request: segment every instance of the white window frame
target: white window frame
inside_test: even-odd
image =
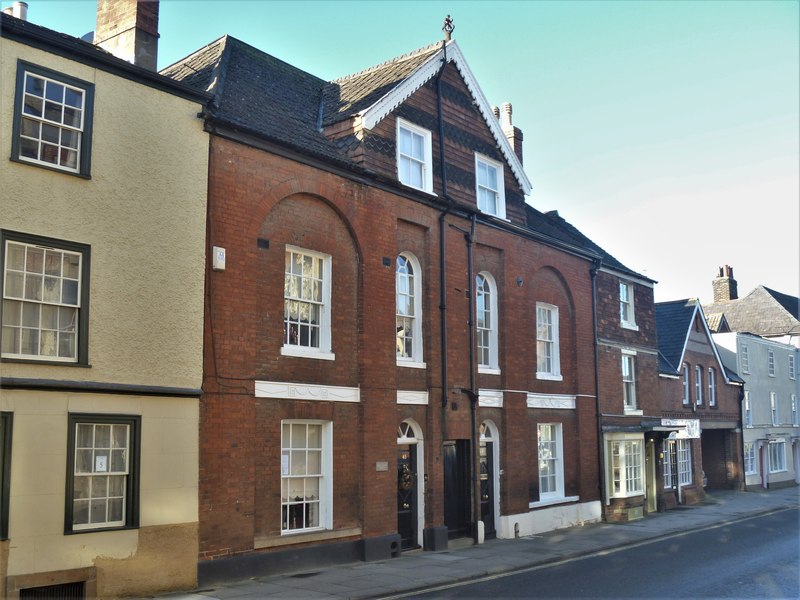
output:
[[[773,349],[768,349],[768,375],[771,377],[775,377],[775,355]]]
[[[478,354],[478,369],[480,373],[499,374],[498,332],[499,328],[497,286],[493,277],[490,273],[483,271],[476,276],[476,319]],[[484,359],[488,355],[488,361]],[[481,280],[484,285],[480,286]],[[480,317],[483,311],[483,318]]]
[[[332,422],[321,420],[298,420],[290,419],[281,421],[281,461],[280,465],[281,505],[280,521],[281,535],[292,535],[332,529],[333,501],[333,461]],[[312,507],[317,506],[317,525],[297,527],[288,527],[289,512],[292,506]],[[309,446],[308,442],[303,446],[286,439],[287,427],[291,437],[294,433],[293,426],[305,426],[307,440],[309,426],[319,427],[320,441],[318,446]],[[305,497],[305,492],[301,502],[290,502],[289,499],[297,487],[290,488],[290,481],[298,481],[302,479],[304,487],[306,479],[316,479],[320,498]],[[320,453],[320,469],[318,473],[306,474],[309,452]],[[302,468],[293,466],[302,456],[305,452],[305,461]],[[303,472],[291,474],[292,469]],[[307,513],[303,508],[303,520]]]
[[[745,442],[743,451],[744,455],[744,463],[745,475],[754,475],[758,474],[758,461],[756,455],[756,447],[754,442]]]
[[[31,164],[69,174],[89,177],[94,94],[94,84],[34,64],[18,61],[18,67],[14,115],[14,138],[12,142],[12,160]],[[36,81],[42,84],[41,90],[37,89]]]
[[[537,425],[537,455],[539,463],[539,501],[550,501],[556,499],[564,498],[564,463],[562,429],[562,423],[542,423]],[[543,463],[549,463],[553,471],[545,477],[553,483],[553,489],[545,492],[543,481]],[[553,439],[543,440],[543,428],[548,429],[552,434]],[[546,454],[550,455],[543,458]]]
[[[430,131],[403,119],[397,117],[396,137],[397,159],[397,166],[398,180],[403,185],[433,194],[432,136]],[[423,153],[424,154],[422,158],[401,152],[401,130],[407,130],[412,136],[416,135],[422,137]],[[421,175],[422,185],[420,186],[413,185],[409,180],[404,181],[402,164],[403,166],[403,161],[408,161],[421,167],[422,171]]]
[[[536,349],[537,361],[537,379],[559,381],[563,380],[560,368],[560,359],[559,310],[557,306],[545,303],[536,302],[536,335],[537,345]],[[542,318],[545,314],[549,316],[550,323],[543,323]],[[550,357],[546,356],[549,349]],[[549,357],[549,365],[546,363]]]
[[[504,186],[504,169],[503,164],[484,155],[475,153],[475,174],[476,204],[481,212],[503,219],[506,219],[505,193]],[[494,169],[497,183],[497,189],[491,188],[487,182],[481,184],[479,176],[481,166],[485,166],[487,169]],[[496,207],[496,212],[493,212],[485,206],[481,206],[481,191],[482,189],[494,194]]]
[[[708,388],[709,396],[708,398],[709,406],[712,407],[716,406],[717,400],[716,370],[715,368],[709,366],[708,373]]]
[[[798,403],[796,394],[791,394],[791,403],[792,425],[796,427],[800,426],[800,414],[798,414]],[[800,467],[800,465],[797,466]]]
[[[695,365],[695,401],[697,406],[703,406],[703,391],[704,387],[703,382],[703,368],[699,365]]]
[[[770,392],[771,421],[773,426],[778,426],[780,421],[779,420],[779,408],[777,398],[775,392]]]
[[[102,530],[139,527],[139,461],[141,445],[141,417],[136,415],[81,414],[72,413],[68,416],[67,501],[65,520],[65,531],[75,533]],[[117,506],[115,513],[117,518],[110,518],[113,505]],[[80,431],[90,432],[88,437]],[[122,437],[116,436],[115,432],[121,433]]]
[[[786,459],[786,444],[785,439],[769,440],[769,473],[785,472],[787,470]]]
[[[641,414],[642,412],[638,404],[638,400],[636,378],[636,351],[621,350],[621,370],[623,390],[623,408],[625,414]]]
[[[88,246],[46,238],[19,235],[3,231],[2,294],[3,307],[1,345],[3,358],[43,361],[61,363],[86,363],[88,324],[86,315],[89,250]],[[21,252],[23,264],[21,269],[12,269],[9,260]],[[35,344],[37,352],[23,352],[26,338],[29,344]],[[56,273],[53,260],[58,263]],[[65,260],[69,260],[69,267],[65,266]]]
[[[683,374],[683,397],[682,401],[683,405],[687,406],[691,403],[690,390],[690,368],[688,363],[684,363],[682,368]]]
[[[309,258],[313,261],[320,261],[322,269],[321,282],[312,275],[289,273],[285,270],[284,283],[284,303],[283,338],[284,342],[281,351],[281,355],[316,359],[335,360],[335,355],[332,351],[331,319],[332,307],[331,303],[332,271],[332,260],[330,255],[286,244],[284,265],[288,256],[297,255]],[[300,345],[301,337],[296,331],[295,336],[299,343],[291,343],[290,326],[291,321],[287,322],[287,305],[290,301],[319,307],[320,313],[318,328],[318,346]],[[302,279],[312,279],[312,285],[321,285],[321,293],[319,301],[312,298],[304,297]],[[301,290],[299,294],[289,294],[287,288],[288,277],[301,277]]]
[[[743,406],[744,422],[744,427],[753,427],[752,411],[752,407],[750,397],[750,390],[744,392]]]
[[[749,358],[749,350],[747,345],[742,344],[741,349],[741,367],[743,373],[750,373]]]
[[[606,449],[608,493],[608,497],[625,497],[640,496],[644,494],[644,467],[645,463],[644,452],[644,441],[642,436],[638,434],[614,434],[607,437]]]
[[[796,374],[795,357],[793,353],[788,355],[788,373],[789,379],[794,380],[796,379]]]
[[[422,308],[422,271],[419,260],[411,252],[401,252],[395,262],[396,341],[396,358],[398,366],[413,367],[424,367],[422,328],[423,313]],[[404,296],[411,296],[413,312],[400,312],[400,299]],[[410,320],[411,326],[411,356],[404,350],[406,346],[405,340],[408,336],[402,336],[400,332],[405,330]],[[412,273],[408,274],[407,270],[403,273],[399,272],[404,263],[411,267]],[[412,279],[410,289],[407,283],[408,277]],[[402,284],[401,278],[406,280],[406,284]],[[402,319],[407,325],[400,325]],[[408,288],[407,292],[401,291]]]
[[[691,440],[687,439],[679,439],[674,441],[676,446],[678,482],[681,487],[687,486],[692,484],[693,478]],[[665,453],[663,466],[664,486],[665,489],[674,489],[674,484],[672,474],[672,455],[668,448]]]
[[[634,296],[635,288],[633,283],[625,281],[619,281],[619,288],[620,312],[620,323],[623,328],[630,329],[638,331],[638,327],[636,323],[635,312],[635,307]],[[626,307],[628,314],[626,315]]]

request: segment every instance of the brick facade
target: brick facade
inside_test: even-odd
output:
[[[447,380],[443,394],[442,354],[440,218],[446,205],[441,199],[381,182],[397,179],[394,143],[397,114],[430,129],[437,149],[436,88],[428,82],[368,134],[382,139],[359,149],[360,162],[375,171],[375,185],[218,136],[211,136],[208,244],[226,249],[226,270],[208,269],[204,395],[202,400],[200,533],[201,561],[252,553],[266,553],[395,535],[398,530],[397,431],[401,422],[411,421],[420,429],[424,462],[417,481],[424,486],[421,507],[425,532],[443,528],[446,518],[443,444],[449,439],[466,445],[476,461],[470,396],[468,258],[465,236],[475,204],[475,151],[503,160],[459,73],[449,65],[442,80],[448,189],[455,207],[444,219],[446,284]],[[475,426],[489,422],[502,475],[495,493],[503,527],[513,527],[513,515],[529,515],[540,501],[536,427],[542,423],[557,423],[561,428],[564,502],[578,505],[599,501],[590,257],[537,241],[527,229],[522,189],[508,167],[504,168],[507,215],[514,227],[477,215],[473,239],[474,273],[489,272],[497,284],[499,370],[475,375],[476,389],[498,392],[503,407],[485,403],[475,410]],[[332,423],[333,441],[332,530],[321,532],[281,535],[281,421],[298,419]],[[282,354],[284,257],[287,245],[323,254],[331,258],[331,337],[334,360],[313,359]],[[411,252],[420,263],[424,368],[399,367],[395,354],[395,263],[400,252]],[[558,306],[561,381],[536,379],[536,302]],[[358,389],[358,403],[255,396],[258,381]],[[427,394],[427,403],[398,403],[401,393]],[[438,164],[434,164],[434,193],[442,195]],[[528,408],[532,397],[553,408]]]

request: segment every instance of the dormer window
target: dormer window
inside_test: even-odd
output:
[[[505,219],[505,206],[504,187],[503,168],[502,164],[476,153],[475,158],[477,207],[484,213]]]
[[[397,157],[398,179],[403,184],[429,193],[433,193],[432,162],[432,151],[431,132],[404,120],[397,118]]]

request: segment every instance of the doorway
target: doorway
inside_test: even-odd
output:
[[[655,446],[655,441],[652,437],[647,440],[646,447],[646,492],[647,496],[646,501],[647,513],[653,513],[657,511],[657,484],[656,469]]]
[[[424,476],[420,476],[424,469],[423,454],[424,449],[421,430],[416,423],[410,420],[405,420],[399,426],[397,432],[397,522],[398,532],[401,538],[401,550],[407,550],[420,547],[424,513],[423,497]]]
[[[498,462],[495,428],[490,422],[486,421],[480,425],[480,446],[479,451],[480,463],[481,520],[484,525],[484,539],[492,539],[496,537],[496,524],[499,513],[498,494],[499,485],[498,478]]]
[[[445,524],[448,528],[448,539],[454,539],[470,536],[472,532],[470,516],[471,512],[470,469],[470,445],[469,440],[450,440],[443,443],[444,479],[444,510]]]

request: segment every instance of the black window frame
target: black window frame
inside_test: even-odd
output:
[[[69,413],[68,418],[66,488],[65,491],[64,535],[86,534],[104,531],[134,529],[139,528],[139,512],[141,437],[141,415],[127,415],[84,413]],[[102,527],[74,530],[72,521],[73,513],[75,438],[75,431],[77,423],[104,424],[121,424],[130,426],[129,449],[129,471],[126,483],[125,511],[126,517],[125,522],[122,526]]]
[[[11,457],[12,445],[13,421],[13,412],[0,412],[0,540],[8,540],[10,493]]]
[[[7,230],[0,228],[0,323],[2,323],[2,301],[3,297],[6,265],[6,244],[10,241],[81,253],[82,257],[81,276],[80,307],[78,313],[78,328],[77,359],[73,362],[54,360],[41,356],[29,357],[0,357],[1,362],[18,362],[42,364],[65,366],[89,366],[88,354],[89,328],[90,277],[91,269],[91,247],[87,244]]]
[[[18,60],[17,64],[16,83],[12,131],[12,146],[10,160],[20,163],[86,179],[91,179],[91,153],[95,88],[94,84],[63,73],[22,60]],[[81,88],[85,92],[84,118],[78,171],[71,171],[55,165],[43,164],[20,157],[20,138],[25,76],[26,72],[61,82],[70,86]]]

